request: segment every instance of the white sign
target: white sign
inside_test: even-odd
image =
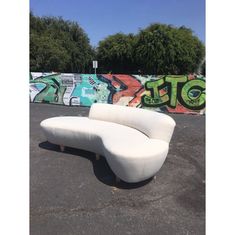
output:
[[[93,68],[98,68],[98,61],[93,61]]]

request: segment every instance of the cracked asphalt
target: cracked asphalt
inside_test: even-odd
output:
[[[65,152],[60,152],[59,147],[47,142],[40,128],[40,122],[47,118],[57,116],[68,116],[72,115],[87,116],[89,111],[88,107],[73,107],[54,105],[30,103],[30,235],[52,235],[97,234],[116,235],[132,234],[141,235],[145,234],[174,235],[198,235],[205,234],[205,116],[196,115],[170,114],[176,122],[176,128],[171,142],[168,156],[160,171],[156,174],[156,179],[152,179],[136,184],[130,184],[122,182],[116,185],[114,175],[104,158],[96,162],[94,153],[71,148],[66,148]]]

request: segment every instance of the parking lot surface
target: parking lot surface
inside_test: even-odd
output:
[[[170,114],[176,122],[176,127],[170,145],[168,156],[160,171],[156,174],[156,179],[150,179],[144,182],[133,184],[122,182],[116,185],[114,175],[104,158],[96,162],[94,153],[71,148],[66,148],[65,152],[60,152],[59,147],[46,141],[40,127],[40,122],[47,118],[57,116],[87,116],[89,111],[88,107],[73,107],[54,105],[30,103],[30,225],[31,235],[56,235],[91,234],[121,235],[128,234],[191,235],[198,235],[205,234],[205,116],[197,115]]]

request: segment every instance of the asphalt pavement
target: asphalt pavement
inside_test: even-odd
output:
[[[30,235],[73,235],[78,234],[119,235],[131,234],[142,235],[146,234],[173,235],[198,235],[205,234],[205,116],[197,115],[170,114],[176,122],[176,127],[170,145],[168,156],[160,171],[156,175],[156,179],[150,179],[141,183],[129,184],[124,182],[116,183],[114,175],[104,158],[96,162],[94,153],[71,148],[66,148],[65,152],[60,152],[59,147],[46,141],[40,127],[40,122],[47,118],[57,116],[87,116],[89,111],[88,107],[72,107],[56,105],[30,103]]]

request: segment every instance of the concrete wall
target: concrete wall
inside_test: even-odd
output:
[[[197,75],[161,75],[157,76],[149,75],[135,75],[113,74],[72,74],[66,73],[62,74],[52,73],[36,73],[32,72],[30,78],[30,102],[40,102],[65,105],[77,105],[90,106],[95,102],[106,103],[137,107],[146,108],[160,111],[178,113],[204,113],[205,109],[205,78]]]

